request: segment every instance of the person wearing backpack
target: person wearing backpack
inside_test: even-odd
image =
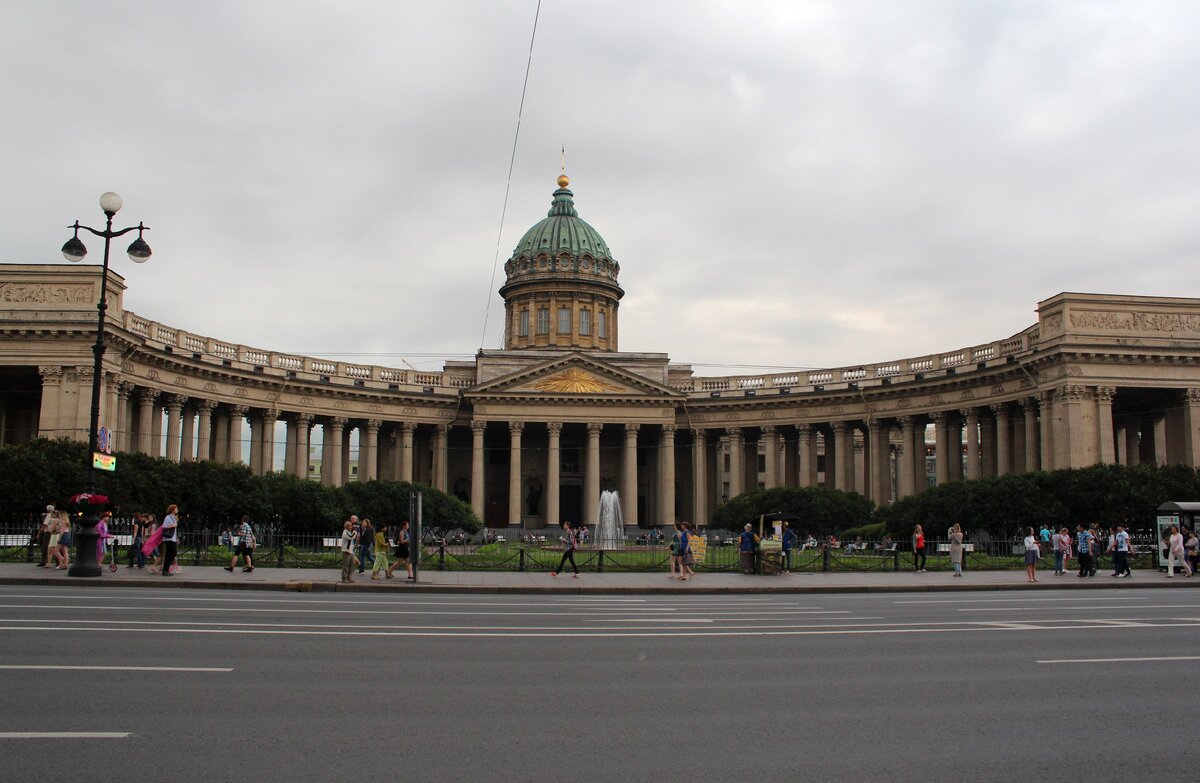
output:
[[[1077,525],[1076,543],[1077,555],[1079,563],[1078,578],[1086,578],[1092,576],[1093,562],[1094,536],[1082,523]]]
[[[237,533],[238,542],[231,559],[230,565],[224,568],[230,572],[234,571],[239,555],[244,558],[243,572],[253,572],[254,568],[253,559],[253,554],[256,544],[256,539],[249,515],[244,515]]]

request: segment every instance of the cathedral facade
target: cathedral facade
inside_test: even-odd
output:
[[[620,266],[597,230],[578,217],[567,177],[560,177],[548,216],[526,231],[506,265],[504,350],[481,350],[473,361],[449,361],[439,373],[342,362],[254,348],[147,320],[126,307],[125,281],[110,270],[101,423],[113,431],[116,450],[145,452],[173,460],[245,461],[255,473],[281,469],[331,484],[380,478],[423,482],[467,500],[489,527],[558,525],[563,521],[596,523],[601,490],[618,490],[626,524],[650,527],[687,519],[703,525],[718,505],[753,487],[822,485],[862,493],[881,505],[947,481],[1101,463],[1200,463],[1200,299],[1061,293],[1036,304],[1037,321],[1019,333],[984,344],[874,364],[772,374],[701,378],[663,353],[619,352]],[[0,264],[0,443],[64,436],[87,441],[100,267],[94,266]]]

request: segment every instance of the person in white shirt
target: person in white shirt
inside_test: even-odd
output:
[[[1026,529],[1026,535],[1024,539],[1026,569],[1029,582],[1037,582],[1036,574],[1037,564],[1040,558],[1040,548],[1037,537],[1032,527]]]
[[[161,576],[167,577],[172,576],[171,570],[176,560],[178,541],[178,508],[176,504],[170,504],[162,523],[162,541],[164,553]]]
[[[340,540],[340,548],[342,556],[342,567],[341,582],[353,582],[351,574],[356,564],[356,559],[354,550],[357,538],[354,521],[357,517],[353,517],[345,522]]]
[[[1129,534],[1125,530],[1123,526],[1118,525],[1112,539],[1111,546],[1114,564],[1114,577],[1123,577],[1128,578],[1133,575],[1129,564],[1129,558],[1132,548]]]

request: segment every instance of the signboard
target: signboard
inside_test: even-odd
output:
[[[695,563],[699,564],[705,561],[707,546],[707,540],[704,536],[698,535],[691,535],[689,538],[689,544]]]
[[[97,451],[107,454],[111,454],[113,442],[112,432],[109,428],[101,427],[97,431]]]
[[[111,455],[98,452],[93,452],[93,468],[111,472],[116,470],[116,457]]]

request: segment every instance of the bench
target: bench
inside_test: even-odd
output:
[[[940,543],[938,546],[938,553],[948,553],[951,548],[951,544],[947,543]],[[973,553],[975,550],[975,545],[970,543],[965,543],[961,545],[965,553]]]

